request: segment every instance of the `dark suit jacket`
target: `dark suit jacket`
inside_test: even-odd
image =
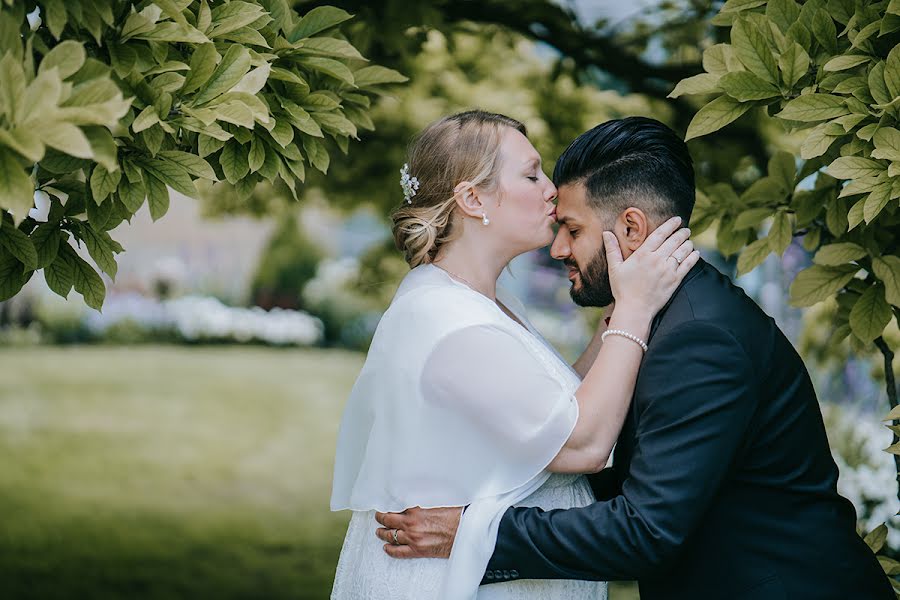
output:
[[[649,345],[640,370],[631,408],[616,448],[613,466],[590,478],[599,501],[584,508],[545,511],[535,508],[510,508],[502,519],[496,547],[483,583],[519,578],[604,580],[639,580],[642,600],[701,600],[894,599],[890,586],[875,558],[855,531],[855,513],[851,504],[836,492],[838,471],[832,459],[816,395],[800,357],[770,317],[716,269],[702,261],[694,267],[652,325]]]

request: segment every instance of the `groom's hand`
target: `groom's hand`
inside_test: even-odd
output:
[[[415,506],[400,513],[376,513],[376,521],[384,527],[376,529],[376,536],[386,543],[384,547],[385,552],[395,558],[449,558],[462,513],[462,507],[423,509]],[[398,531],[394,542],[394,530]]]

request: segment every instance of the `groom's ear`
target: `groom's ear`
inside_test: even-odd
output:
[[[645,213],[641,209],[633,207],[629,207],[619,215],[616,225],[616,233],[623,251],[623,255],[627,254],[629,255],[640,247],[651,232],[650,227],[650,222]]]

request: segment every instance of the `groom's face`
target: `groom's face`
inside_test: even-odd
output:
[[[570,294],[574,302],[581,306],[607,306],[614,301],[610,284],[602,233],[607,227],[601,214],[588,204],[585,185],[579,183],[561,186],[558,191],[557,214],[559,229],[551,248],[551,256],[564,262],[568,269],[568,274],[571,285]]]

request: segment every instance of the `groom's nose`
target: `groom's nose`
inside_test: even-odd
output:
[[[561,226],[558,231],[550,249],[550,253],[553,258],[559,260],[565,260],[571,256],[571,252],[568,237],[568,230],[565,226]]]

